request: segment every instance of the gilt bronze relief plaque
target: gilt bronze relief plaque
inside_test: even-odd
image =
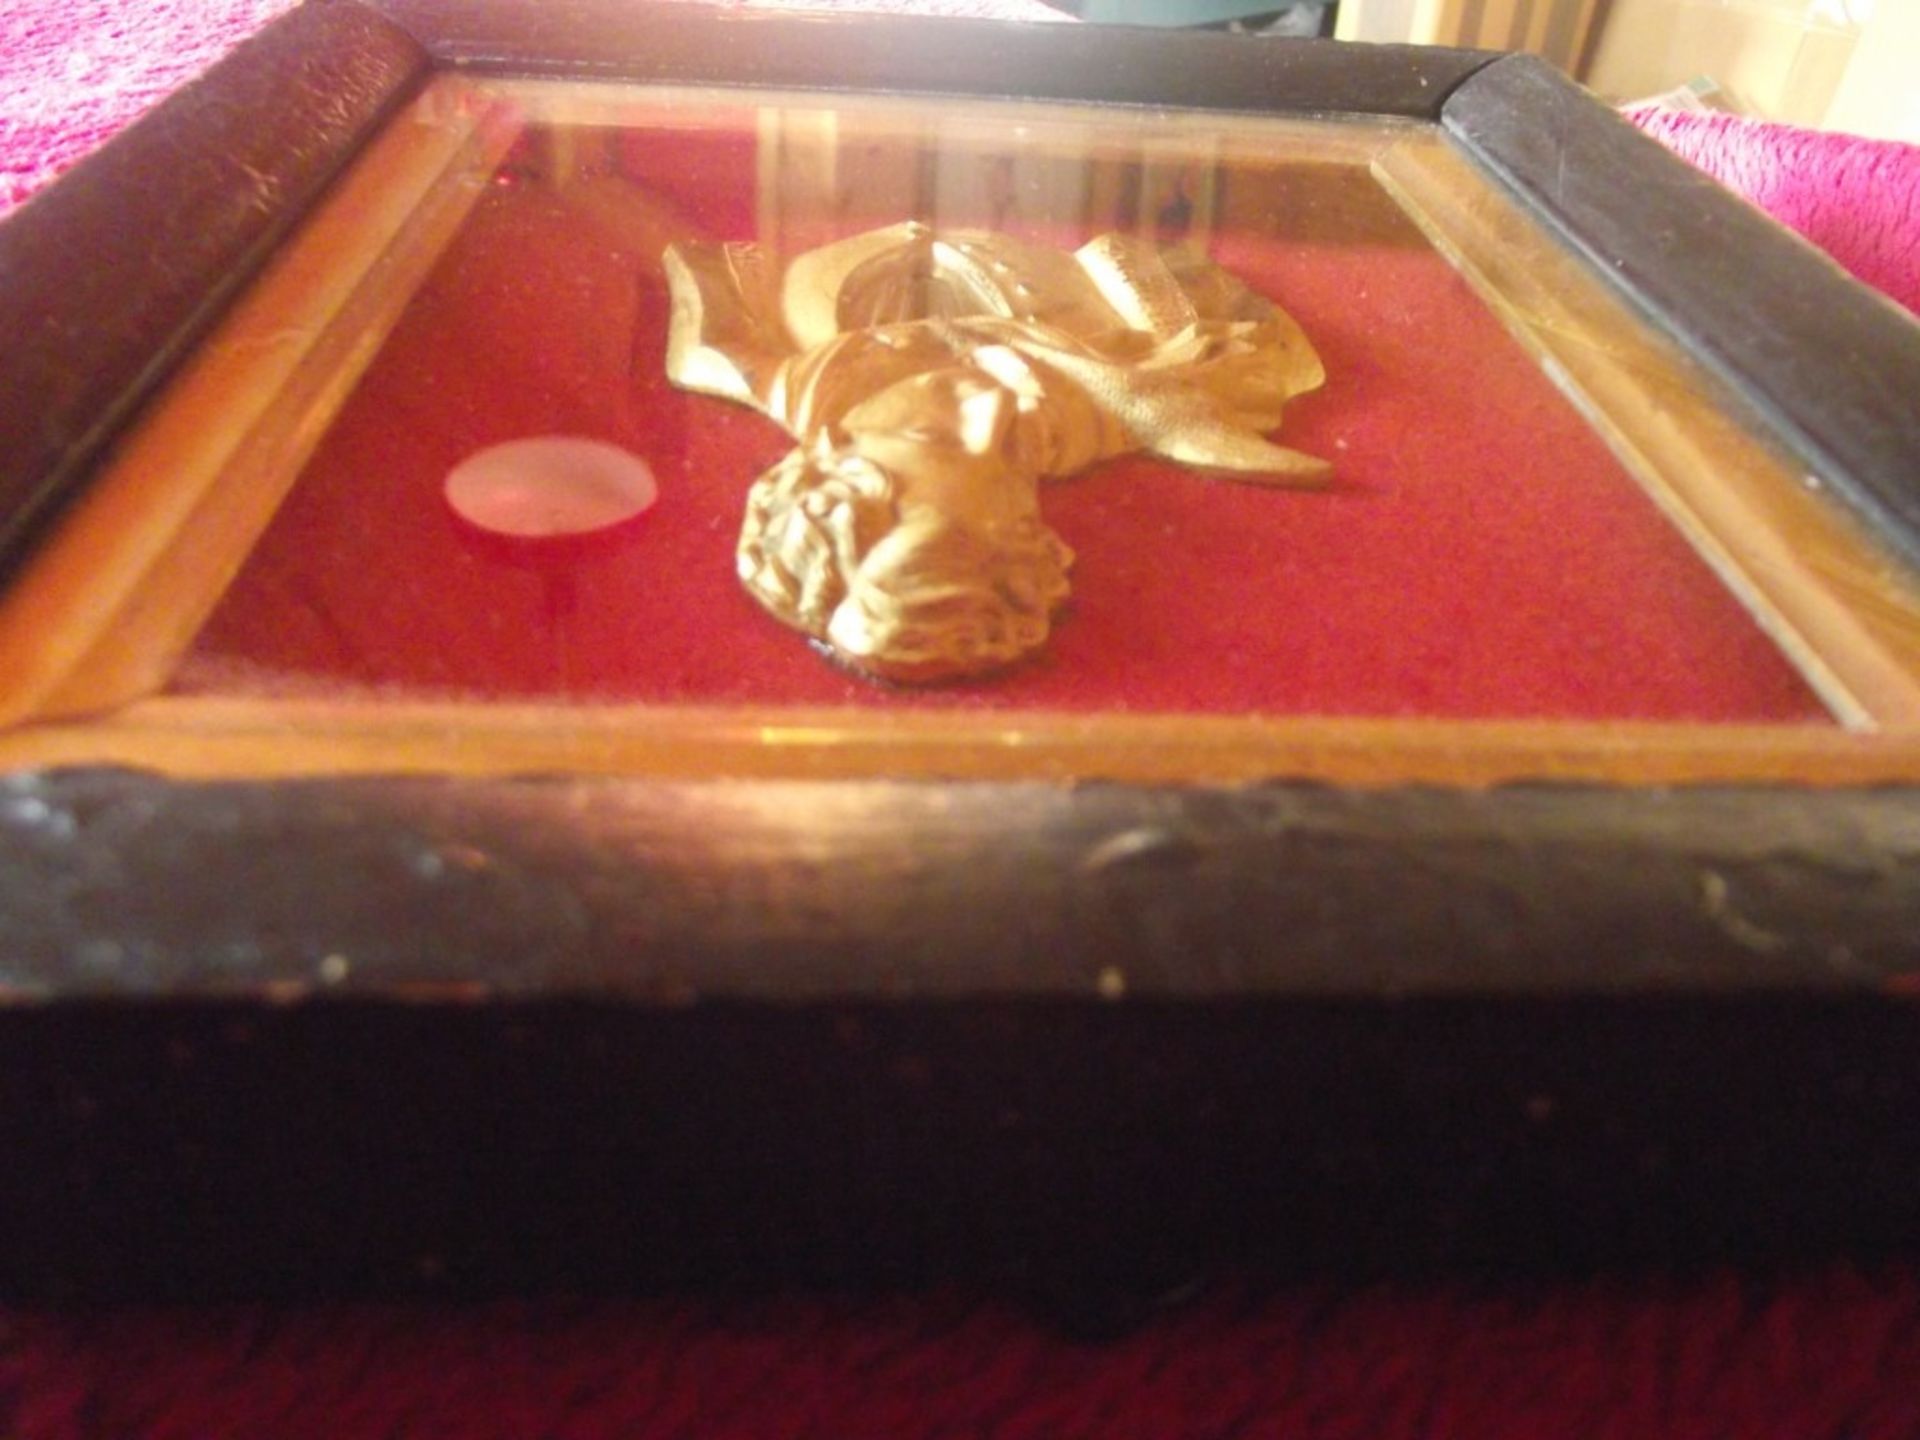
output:
[[[927,682],[976,674],[1016,661],[1045,641],[1054,608],[1066,598],[1072,553],[1040,516],[1039,484],[1133,450],[1270,484],[1317,484],[1331,467],[1263,438],[1279,426],[1286,401],[1323,383],[1324,369],[1297,324],[1195,250],[1167,251],[1133,236],[1101,235],[1070,254],[984,231],[942,236],[911,221],[844,239],[777,264],[753,245],[673,246],[665,256],[673,303],[666,372],[675,383],[760,409],[801,443],[753,484],[737,556],[740,580],[769,613],[818,639],[849,667],[886,679]]]

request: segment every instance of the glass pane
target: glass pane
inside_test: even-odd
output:
[[[1617,458],[1618,437],[1594,426],[1381,181],[1381,158],[1443,143],[1421,127],[968,103],[530,85],[435,95],[403,125],[453,125],[506,94],[519,126],[504,159],[444,179],[472,200],[187,654],[173,688],[191,694],[363,693],[618,702],[1157,712],[1804,721],[1828,715],[1812,688]],[[1076,557],[1046,644],[1005,670],[928,687],[885,684],[849,671],[755,604],[735,572],[748,488],[796,442],[753,408],[675,387],[667,378],[668,246],[751,240],[777,258],[911,219],[948,238],[987,229],[1064,254],[1106,233],[1199,252],[1295,320],[1324,363],[1325,384],[1288,402],[1276,441],[1332,463],[1326,489],[1270,488],[1135,452],[1041,484],[1039,513]],[[491,447],[539,436],[603,441],[646,464],[659,498],[636,517],[569,540],[513,538],[477,528],[448,505],[448,475]]]

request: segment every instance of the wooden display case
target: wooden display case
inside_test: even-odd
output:
[[[967,1269],[1140,1284],[1227,1259],[1514,1260],[1894,1245],[1920,1216],[1920,878],[1916,878],[1920,333],[1909,319],[1625,127],[1538,62],[1471,52],[875,18],[768,18],[632,5],[307,4],[0,227],[6,589],[0,596],[0,1052],[5,1284],[44,1293],[764,1279],[915,1279]],[[1050,488],[1047,512],[1079,553],[1075,599],[1045,656],[996,679],[887,689],[832,668],[751,606],[730,577],[741,495],[785,443],[758,417],[665,385],[663,248],[670,240],[757,238],[780,251],[904,217],[1071,242],[1114,228],[1197,245],[1299,318],[1327,361],[1329,384],[1288,414],[1286,440],[1336,461],[1326,494],[1254,492],[1131,458]],[[439,500],[446,469],[481,445],[555,429],[618,442],[652,461],[662,503],[610,546],[549,552],[475,545]]]

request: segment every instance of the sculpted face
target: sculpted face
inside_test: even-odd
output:
[[[674,304],[667,372],[678,384],[752,405],[783,425],[801,444],[753,485],[736,559],[743,584],[772,614],[828,645],[845,664],[878,677],[913,683],[979,674],[1017,660],[1046,641],[1073,556],[1040,516],[1039,483],[1138,448],[1267,484],[1320,484],[1326,465],[1268,442],[1286,400],[1322,383],[1319,361],[1291,319],[1204,258],[1109,235],[1070,254],[980,232],[943,239],[911,222],[843,240],[794,258],[781,274],[751,245],[673,246],[665,258]]]
[[[737,556],[742,582],[770,611],[830,645],[838,657],[858,669],[901,682],[941,679],[1009,664],[1045,641],[1054,607],[1066,597],[1071,553],[1041,518],[1035,472],[1006,462],[1017,403],[1004,388],[962,364],[902,380],[847,413],[842,426],[818,430],[814,444],[797,449],[754,483]]]

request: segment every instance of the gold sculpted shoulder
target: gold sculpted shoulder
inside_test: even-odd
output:
[[[982,231],[941,236],[914,221],[836,241],[788,260],[783,269],[752,244],[675,244],[664,257],[672,302],[666,369],[675,384],[756,407],[795,436],[796,448],[752,484],[736,559],[743,585],[770,613],[828,646],[849,667],[894,681],[923,682],[977,675],[1017,660],[1045,642],[1074,557],[1040,516],[1039,482],[1140,449],[1263,485],[1312,486],[1328,480],[1327,464],[1269,441],[1287,401],[1324,383],[1322,363],[1292,318],[1201,254],[1111,234],[1069,253]]]

